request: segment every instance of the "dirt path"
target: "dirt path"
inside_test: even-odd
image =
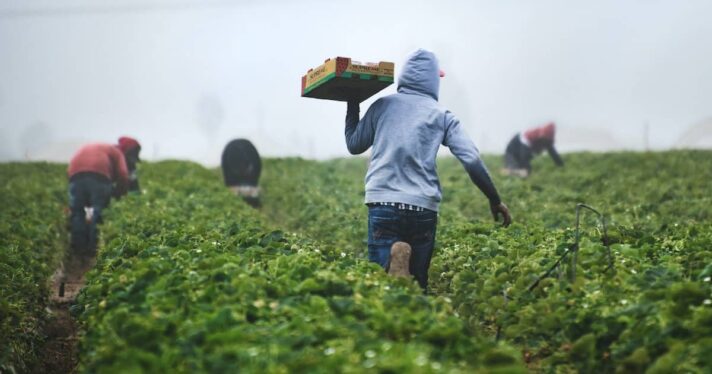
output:
[[[49,374],[70,373],[76,372],[78,361],[78,326],[70,312],[70,308],[85,282],[85,273],[95,265],[95,258],[84,258],[70,257],[64,261],[56,271],[50,280],[51,286],[50,304],[48,308],[52,316],[47,322],[44,329],[47,338],[40,357],[32,372]]]
[[[47,339],[43,348],[43,352],[36,366],[32,372],[41,373],[72,373],[76,371],[78,362],[77,350],[77,326],[69,311],[69,303],[61,303],[50,306],[53,316],[48,322],[45,328],[45,332]]]

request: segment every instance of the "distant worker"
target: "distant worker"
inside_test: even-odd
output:
[[[557,165],[561,167],[565,164],[562,159],[554,147],[555,128],[555,124],[552,122],[543,126],[531,129],[517,134],[512,138],[507,147],[504,158],[505,167],[503,170],[503,174],[522,177],[526,177],[530,175],[532,170],[531,165],[531,161],[535,155],[539,154],[546,150]]]
[[[71,247],[74,252],[92,256],[96,253],[98,238],[98,231],[97,224],[102,222],[102,212],[109,204],[112,194],[117,197],[126,194],[130,181],[129,172],[127,166],[127,154],[135,154],[138,159],[138,153],[134,150],[141,147],[136,140],[128,138],[121,138],[130,140],[118,145],[96,143],[85,145],[74,155],[69,164],[68,171],[69,182],[71,238]]]
[[[139,154],[141,150],[141,146],[135,139],[128,137],[120,137],[118,145],[124,154],[129,174],[129,182],[128,191],[133,192],[140,193],[140,190],[137,172],[137,163],[140,162]]]
[[[511,223],[510,213],[501,199],[478,150],[456,117],[438,103],[440,79],[444,74],[439,68],[438,60],[432,52],[420,49],[409,56],[399,79],[397,93],[381,98],[373,103],[363,117],[359,120],[359,101],[348,102],[345,124],[345,137],[348,150],[353,154],[360,154],[372,147],[371,159],[366,176],[365,202],[368,207],[368,256],[370,261],[377,263],[393,276],[413,275],[425,292],[428,282],[428,272],[434,247],[437,222],[437,213],[441,199],[441,190],[436,168],[436,155],[441,144],[447,146],[463,165],[473,182],[488,198],[491,212],[496,221],[501,214],[505,226]]]
[[[260,200],[259,180],[261,172],[261,160],[259,154],[254,146],[249,140],[243,139],[236,139],[229,142],[223,150],[221,161],[221,166],[224,178],[225,185],[229,187],[236,195],[242,197],[247,203],[256,208],[260,206]]]

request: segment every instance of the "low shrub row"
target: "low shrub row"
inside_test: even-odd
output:
[[[107,373],[144,372],[353,372],[427,372],[521,371],[519,353],[490,339],[475,338],[455,315],[448,299],[427,297],[410,281],[390,278],[379,268],[336,247],[322,246],[319,242],[273,230],[258,219],[258,214],[225,190],[213,172],[186,162],[164,162],[142,165],[142,182],[146,190],[142,196],[131,196],[113,205],[107,215],[98,262],[75,308],[85,331],[81,344],[82,371]]]

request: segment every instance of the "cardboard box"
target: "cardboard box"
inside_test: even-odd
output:
[[[315,98],[340,101],[356,100],[362,102],[393,83],[394,79],[394,63],[390,62],[369,63],[363,64],[354,61],[347,57],[337,57],[332,59],[327,59],[323,65],[309,70],[302,78],[301,89],[301,96]]]

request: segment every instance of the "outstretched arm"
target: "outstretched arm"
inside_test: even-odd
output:
[[[547,150],[550,156],[554,161],[557,166],[561,167],[565,166],[563,160],[556,150],[553,144],[547,148]]]
[[[453,115],[448,112],[446,120],[446,133],[442,144],[449,147],[451,151],[462,164],[473,182],[488,199],[493,216],[497,220],[500,214],[503,216],[505,227],[511,223],[511,217],[505,204],[503,204],[497,190],[485,165],[480,156],[477,148],[470,138],[466,135],[459,122]]]

